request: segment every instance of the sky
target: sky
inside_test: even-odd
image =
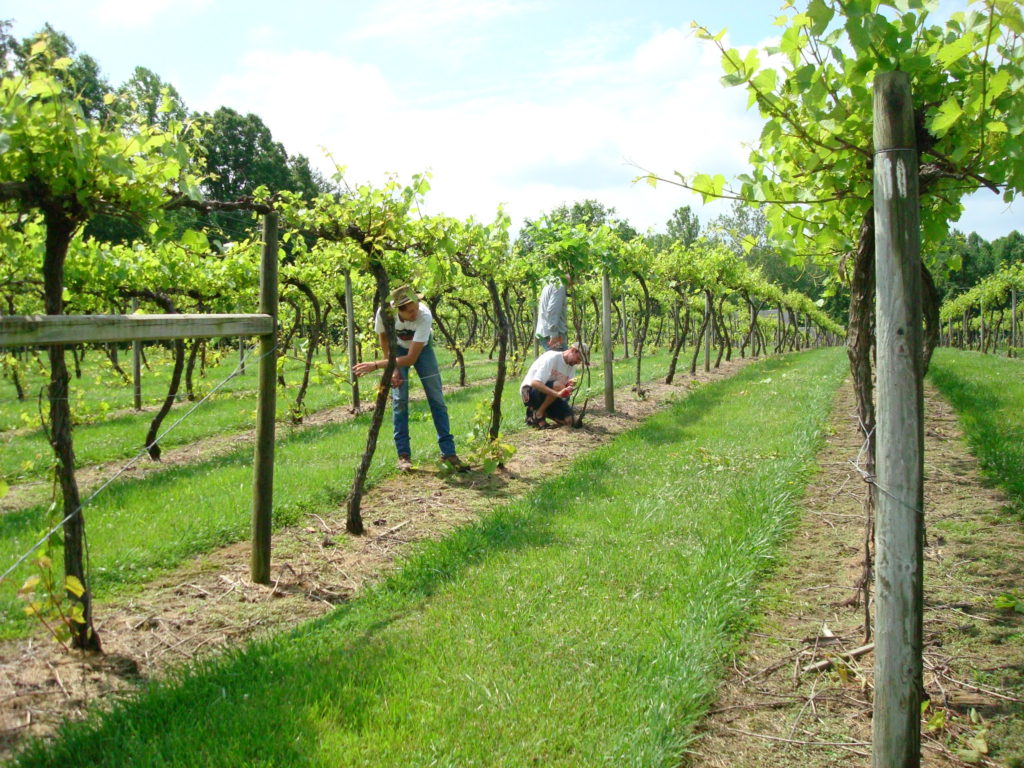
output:
[[[258,114],[290,154],[304,154],[329,177],[340,164],[349,183],[381,183],[390,172],[404,180],[428,170],[432,175],[426,211],[489,222],[502,204],[516,226],[564,203],[596,198],[641,231],[662,231],[675,208],[689,204],[705,223],[729,209],[724,201],[703,206],[699,197],[677,187],[633,182],[641,173],[720,173],[730,177],[747,169],[748,145],[757,138],[762,121],[747,109],[744,89],[722,87],[718,51],[692,34],[691,20],[717,31],[725,27],[732,46],[766,45],[775,39],[781,0],[366,0],[285,0],[4,0],[0,18],[14,21],[13,34],[24,38],[48,22],[99,62],[104,77],[115,87],[143,65],[177,88],[188,109],[211,112],[221,106]],[[1024,227],[1024,200],[1010,207],[988,191],[974,195],[956,228],[991,240]],[[964,7],[967,0],[942,0],[943,12]]]

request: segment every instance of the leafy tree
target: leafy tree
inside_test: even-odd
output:
[[[795,258],[787,259],[770,236],[767,219],[763,208],[750,206],[734,200],[729,213],[716,217],[709,226],[709,238],[722,242],[751,266],[759,268],[767,279],[788,291],[797,291],[813,298],[820,293],[824,277],[824,271],[816,266],[812,258],[806,256],[802,262]]]
[[[9,34],[10,22],[2,22],[0,26],[0,55],[4,59],[5,73],[9,75],[26,74],[41,68],[74,95],[86,117],[94,119],[104,118],[108,111],[107,97],[111,90],[109,83],[101,76],[98,62],[89,55],[78,53],[76,46],[69,36],[55,29],[48,22],[42,30],[19,41]],[[53,58],[43,58],[32,53],[38,43],[44,41]],[[67,60],[67,64],[56,70],[50,69],[49,63],[55,60]]]
[[[675,210],[666,224],[666,232],[650,234],[647,238],[650,247],[659,252],[666,250],[676,243],[680,243],[686,246],[692,245],[700,235],[701,227],[699,219],[689,206],[681,206]]]
[[[134,118],[142,124],[165,128],[173,122],[184,123],[188,118],[188,111],[177,89],[148,68],[137,66],[132,74],[116,91],[117,98],[112,107],[115,112],[128,118]]]
[[[994,259],[999,266],[1003,267],[1024,262],[1024,234],[1015,230],[1005,236],[992,241],[991,246]]]
[[[681,206],[675,210],[667,223],[667,235],[674,241],[679,242],[686,246],[692,245],[696,241],[700,234],[701,227],[699,219],[689,206]]]
[[[272,191],[288,189],[290,177],[287,154],[282,144],[274,141],[271,132],[259,116],[253,114],[243,115],[229,107],[221,107],[212,114],[200,116],[205,128],[201,142],[201,149],[210,177],[203,185],[204,192],[214,200],[232,200],[252,195],[258,187],[263,186]]]
[[[221,107],[212,114],[199,115],[199,120],[203,127],[199,150],[210,176],[202,186],[208,198],[221,201],[230,201],[253,196],[260,187],[272,193],[294,192],[309,200],[319,194],[329,191],[329,186],[320,174],[310,167],[308,159],[301,155],[289,157],[283,145],[274,140],[270,130],[259,116],[252,113],[244,115],[228,107]],[[219,213],[211,213],[205,223],[223,231],[229,240],[236,240],[248,234],[240,231],[237,217]]]

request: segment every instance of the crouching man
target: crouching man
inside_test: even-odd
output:
[[[575,418],[569,399],[576,383],[575,377],[576,367],[585,360],[586,348],[582,343],[577,343],[562,351],[553,350],[543,353],[530,367],[521,385],[521,394],[526,410],[526,423],[531,426],[542,428],[549,426],[546,420],[550,419],[560,425],[575,426]]]

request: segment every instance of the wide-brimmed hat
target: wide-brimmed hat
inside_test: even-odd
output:
[[[391,291],[390,298],[391,307],[399,308],[407,304],[419,301],[419,297],[410,285],[404,285]]]

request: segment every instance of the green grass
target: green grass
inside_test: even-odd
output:
[[[949,349],[938,349],[935,354],[929,372],[930,379],[955,408],[971,448],[987,475],[1006,490],[1016,513],[1024,518],[1024,361]]]
[[[228,454],[192,464],[178,466],[137,481],[129,479],[112,484],[85,509],[86,526],[92,566],[90,574],[92,589],[102,594],[121,585],[140,583],[192,556],[249,536],[253,447],[245,445]],[[297,430],[280,430],[276,444],[274,524],[280,527],[298,522],[304,514],[339,507],[350,489],[353,474],[364,449],[370,414],[365,414],[351,421]],[[45,504],[0,515],[0,565],[5,570],[57,520]],[[478,402],[490,401],[490,385],[462,388],[446,396],[452,430],[457,442],[470,431]],[[0,627],[0,638],[19,636],[33,627],[21,614],[21,602],[14,593],[29,573],[32,565],[25,563],[0,588],[0,614],[7,618]],[[427,405],[421,401],[410,406],[410,431],[415,459],[428,461],[437,455],[436,437]],[[371,485],[393,472],[395,459],[389,414],[385,419],[368,480]],[[502,429],[505,433],[522,428],[523,410],[515,380],[504,388]],[[666,370],[666,353],[645,360],[644,371],[648,378]],[[616,376],[620,382],[635,361],[617,363]],[[604,379],[596,372],[592,385],[600,393]]]
[[[122,412],[112,416],[103,415],[132,408],[131,390],[110,370],[108,361],[94,352],[87,360],[82,379],[72,379],[72,409],[75,416],[85,415],[86,421],[74,428],[76,466],[80,467],[134,456],[142,448],[153,413]],[[251,363],[243,375],[235,377],[160,442],[163,447],[186,445],[210,436],[249,429],[255,424],[257,364]],[[41,479],[52,465],[52,452],[41,429],[37,428],[0,434],[0,479],[10,484]],[[335,377],[313,375],[304,403],[305,411],[312,412],[350,402],[350,390],[346,381]],[[25,402],[10,400],[0,402],[0,425],[39,424],[37,396]],[[301,363],[288,360],[285,371],[286,379],[291,386],[278,392],[278,420],[287,421],[301,378]],[[196,382],[199,398],[229,375],[237,366],[237,357],[233,354],[208,369],[206,378]],[[478,354],[467,367],[467,382],[471,384],[493,378],[497,365]],[[144,374],[148,393],[166,392],[169,365],[155,365],[153,376]],[[182,381],[181,399],[162,424],[161,431],[167,429],[193,404],[184,399],[184,385]],[[458,372],[447,367],[452,357],[446,350],[438,349],[439,360],[446,382],[458,381]],[[36,395],[44,384],[42,378],[32,381]],[[160,358],[160,351],[149,352],[150,358]],[[335,357],[335,369],[344,358]],[[161,393],[153,403],[162,401]]]
[[[795,517],[794,501],[807,481],[834,393],[847,367],[839,351],[825,350],[761,362],[724,381],[701,388],[680,403],[579,460],[563,475],[440,542],[423,544],[393,577],[325,618],[182,672],[86,723],[68,724],[51,744],[36,743],[18,759],[17,765],[162,766],[675,766],[711,696],[725,656],[756,605],[757,585]]]

